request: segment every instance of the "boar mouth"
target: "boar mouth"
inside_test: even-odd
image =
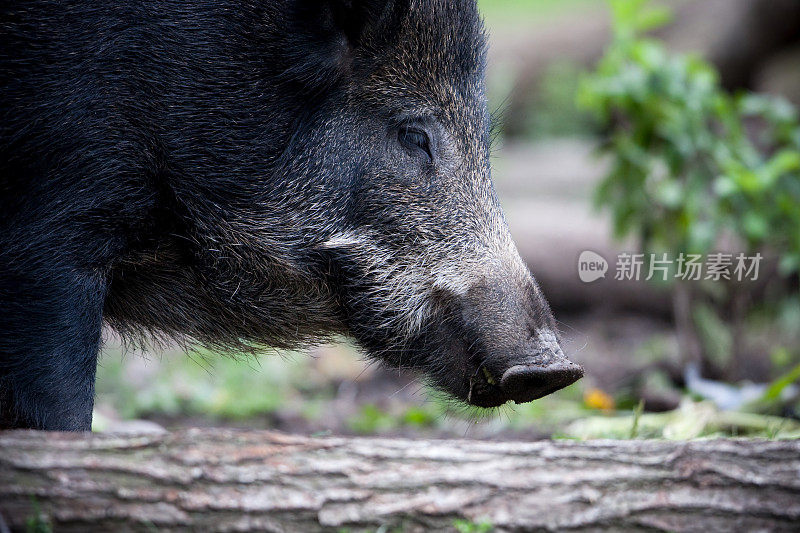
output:
[[[485,365],[479,366],[475,373],[470,376],[468,391],[465,399],[468,404],[486,408],[496,407],[511,401],[518,404],[526,403],[546,396],[572,384],[581,378],[584,372],[582,367],[566,359],[560,359],[550,364],[523,363],[512,366],[504,371],[498,380]]]
[[[412,345],[423,357],[418,368],[426,373],[436,387],[468,405],[484,408],[494,408],[509,402],[522,404],[544,397],[574,383],[584,375],[583,368],[569,360],[562,351],[557,335],[548,327],[542,327],[505,338],[512,339],[511,344],[497,341],[502,335],[463,320],[462,315],[451,311],[430,320]]]
[[[483,408],[494,408],[509,402],[521,404],[541,398],[568,386],[580,379],[584,373],[583,368],[568,359],[557,344],[549,343],[525,354],[517,352],[507,356],[491,352],[474,339],[470,341],[454,332],[451,326],[445,334],[448,339],[443,355],[445,359],[459,364],[443,366],[430,361],[423,367],[438,387],[466,404]],[[449,366],[451,370],[443,372]]]
[[[508,401],[503,391],[499,386],[497,381],[485,365],[480,365],[469,379],[469,386],[466,398],[466,402],[471,405],[487,408],[496,407],[505,403]]]

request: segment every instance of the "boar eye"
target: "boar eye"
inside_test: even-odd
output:
[[[426,132],[420,129],[412,127],[405,126],[400,128],[399,135],[400,143],[411,150],[418,149],[424,151],[430,159],[433,159],[429,136]]]

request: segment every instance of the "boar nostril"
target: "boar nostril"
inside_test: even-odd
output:
[[[524,403],[540,398],[565,387],[575,382],[583,376],[583,370],[580,366],[568,361],[561,360],[547,366],[527,365],[517,365],[506,370],[499,385],[508,398],[518,403]]]

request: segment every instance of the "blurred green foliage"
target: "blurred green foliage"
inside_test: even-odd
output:
[[[524,131],[525,137],[531,139],[559,137],[577,137],[595,134],[597,127],[592,116],[576,105],[575,96],[582,79],[583,67],[575,63],[567,61],[560,61],[549,65],[545,71],[538,89],[531,97]]]
[[[772,382],[765,392],[759,402],[768,404],[780,402],[782,394],[795,382],[800,380],[800,363]]]
[[[373,404],[367,404],[362,407],[360,412],[348,420],[348,424],[349,429],[357,433],[366,434],[373,434],[386,431],[398,427],[399,423],[394,416]]]
[[[662,413],[644,413],[641,408],[636,409],[630,414],[621,414],[584,417],[573,422],[561,433],[556,437],[581,440],[592,439],[613,439],[652,438],[678,440],[701,438],[742,437],[780,439],[793,439],[800,438],[800,423],[791,419],[737,411],[721,411],[710,402],[695,402],[686,398],[678,409]]]
[[[519,26],[527,26],[533,18],[539,18],[582,7],[600,4],[601,0],[479,0],[479,7],[489,30]]]
[[[464,519],[458,519],[453,522],[454,527],[458,533],[489,533],[494,531],[494,527],[490,521],[484,520],[477,522]]]
[[[306,357],[302,355],[303,363],[287,364],[286,358],[291,356],[266,356],[261,358],[213,354],[202,349],[188,353],[168,353],[157,362],[142,359],[131,367],[120,354],[107,355],[101,360],[98,370],[97,392],[100,403],[108,401],[119,416],[126,419],[156,414],[167,416],[185,416],[198,415],[236,420],[273,413],[298,397],[298,389],[308,385]],[[313,404],[309,402],[308,409],[312,410]],[[322,395],[326,391],[320,391],[316,396]]]
[[[668,54],[661,43],[641,35],[669,20],[669,11],[651,6],[649,0],[611,0],[614,23],[614,40],[595,72],[583,79],[578,98],[581,106],[595,113],[611,133],[604,150],[612,157],[613,166],[597,191],[597,203],[612,210],[616,234],[638,236],[645,251],[709,253],[723,236],[734,235],[749,252],[767,249],[779,253],[783,272],[797,271],[800,266],[800,127],[796,110],[785,100],[747,93],[731,95],[721,90],[716,70],[699,56]]]
[[[580,383],[533,403],[480,412],[460,405],[431,389],[420,390],[418,400],[411,402],[383,395],[359,403],[350,399],[345,406],[338,403],[339,381],[321,371],[311,357],[288,353],[247,357],[196,350],[187,355],[179,350],[170,350],[159,357],[147,358],[141,354],[122,355],[123,347],[107,348],[98,368],[95,431],[105,430],[116,419],[152,418],[163,423],[185,424],[185,418],[202,418],[214,424],[261,420],[260,424],[272,424],[274,420],[288,420],[292,426],[322,433],[344,430],[361,434],[376,434],[400,431],[441,432],[463,435],[477,425],[484,426],[483,431],[525,430],[533,425],[543,434],[593,411],[584,407]],[[351,359],[358,359],[358,353],[345,351]]]
[[[49,519],[42,513],[37,498],[32,498],[31,502],[33,510],[33,515],[27,518],[25,529],[26,533],[52,533],[53,529]]]
[[[493,126],[498,134],[506,135],[507,114],[512,100],[518,99],[523,106],[522,121],[513,135],[518,138],[531,139],[571,136],[585,136],[593,134],[596,128],[590,114],[576,106],[575,95],[583,70],[583,66],[569,60],[557,61],[546,67],[534,90],[521,94],[512,94],[521,89],[516,84],[525,77],[524,66],[508,55],[493,58],[488,73],[487,85],[490,108],[495,114],[496,120]],[[494,46],[498,46],[500,41],[521,39],[528,35],[547,20],[570,13],[577,17],[584,9],[602,5],[603,0],[479,0],[479,5],[486,27]],[[569,24],[565,19],[562,24]]]
[[[336,385],[330,383],[314,369],[311,358],[272,355],[248,362],[197,351],[191,357],[175,352],[156,360],[124,358],[117,354],[105,357],[98,371],[98,407],[115,410],[115,416],[122,418],[173,418],[183,425],[186,417],[201,417],[214,423],[222,421],[251,421],[281,413],[306,420],[308,429],[324,435],[344,429],[358,434],[376,434],[404,431],[462,436],[472,434],[468,428],[480,424],[483,436],[498,432],[535,430],[538,435],[554,434],[556,438],[637,438],[652,437],[687,438],[713,436],[755,436],[778,438],[800,435],[796,422],[776,417],[763,417],[755,412],[776,411],[771,406],[780,402],[781,393],[800,375],[800,367],[791,368],[771,385],[756,405],[750,406],[752,413],[721,413],[708,404],[687,403],[674,412],[654,414],[642,413],[638,405],[639,399],[623,388],[613,391],[614,407],[605,411],[589,404],[583,384],[579,382],[557,393],[527,404],[507,405],[495,410],[478,412],[458,407],[431,390],[422,391],[419,404],[403,402],[352,404],[353,412],[345,417],[342,426],[329,415],[342,408],[336,404]],[[96,430],[103,430],[103,416],[96,416]],[[688,424],[696,419],[703,423]]]

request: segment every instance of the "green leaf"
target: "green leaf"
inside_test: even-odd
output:
[[[793,171],[800,170],[800,151],[791,149],[787,149],[779,152],[774,155],[765,166],[763,176],[763,186],[772,186],[777,180],[781,176]]]
[[[756,212],[751,211],[744,214],[743,225],[747,238],[752,241],[759,241],[765,238],[768,234],[770,229],[768,220]]]
[[[788,386],[797,381],[800,380],[800,364],[798,364],[788,372],[773,381],[764,393],[762,397],[762,401],[769,402],[779,399],[782,393]]]
[[[646,32],[654,30],[664,26],[671,22],[673,18],[671,10],[668,8],[663,6],[661,7],[653,7],[646,11],[640,12],[636,22],[638,32]]]
[[[734,194],[739,191],[739,188],[735,181],[731,179],[727,176],[720,176],[715,180],[714,185],[714,190],[717,195],[721,197],[728,197]]]
[[[733,177],[736,181],[739,188],[743,191],[749,193],[755,193],[760,191],[764,186],[763,181],[756,172],[748,169],[741,169],[740,172],[736,173]]]
[[[800,254],[794,253],[790,254],[786,254],[781,257],[779,261],[779,269],[781,273],[785,275],[789,275],[800,270]]]
[[[681,184],[675,181],[670,180],[666,181],[662,181],[657,187],[655,195],[661,205],[673,209],[677,209],[682,205],[684,197],[684,192]]]
[[[615,28],[614,41],[594,72],[582,81],[578,98],[583,106],[591,110],[610,133],[603,150],[612,158],[611,169],[596,191],[595,204],[611,211],[615,235],[639,237],[645,252],[664,246],[673,254],[690,251],[694,253],[708,252],[723,233],[755,250],[765,246],[777,251],[782,273],[800,270],[800,128],[797,111],[787,100],[744,92],[733,96],[721,88],[717,70],[699,55],[668,53],[662,43],[642,36],[642,32],[667,20],[666,11],[647,0],[611,0]]]

